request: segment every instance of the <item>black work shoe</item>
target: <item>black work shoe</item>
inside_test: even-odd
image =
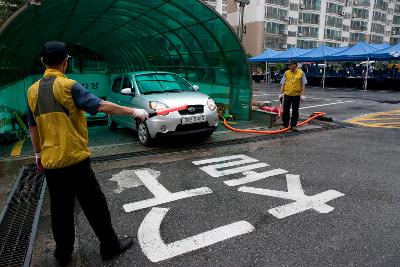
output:
[[[64,266],[68,265],[71,260],[72,251],[71,253],[61,252],[56,250],[54,252],[54,256],[56,260],[59,265]]]
[[[292,131],[297,132],[298,130],[296,126],[292,126],[291,129]]]
[[[113,258],[116,256],[121,254],[127,250],[132,246],[133,242],[133,238],[128,236],[118,241],[120,242],[119,246],[115,247],[110,247],[108,248],[104,246],[100,245],[100,250],[101,256],[103,260],[108,260]]]

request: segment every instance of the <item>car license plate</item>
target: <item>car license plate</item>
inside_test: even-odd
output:
[[[197,115],[195,116],[188,116],[182,117],[182,125],[190,124],[201,123],[206,121],[206,116],[204,115]]]

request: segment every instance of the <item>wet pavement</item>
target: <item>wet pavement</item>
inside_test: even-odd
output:
[[[400,149],[397,129],[372,128],[346,125],[329,129],[329,123],[318,123],[301,129],[299,134],[288,133],[275,138],[256,138],[251,134],[232,133],[221,127],[212,137],[205,140],[170,140],[155,147],[145,148],[138,145],[132,131],[121,129],[111,136],[105,126],[91,128],[90,133],[93,156],[103,158],[92,165],[107,198],[116,230],[121,236],[127,234],[136,238],[133,248],[114,260],[103,263],[99,256],[98,242],[79,207],[76,214],[77,242],[71,266],[280,266],[330,266],[345,265],[368,266],[374,265],[395,266],[400,260],[400,224],[398,155]],[[399,108],[400,92],[387,92],[334,89],[308,88],[306,101],[301,106],[303,119],[316,111],[324,111],[338,123],[367,114]],[[35,243],[32,266],[55,266],[52,252],[54,245],[50,229],[49,205],[47,197],[42,212]],[[280,90],[276,85],[255,84],[254,99],[275,102]],[[197,195],[166,201],[168,194],[198,189]],[[240,122],[234,126],[240,128],[266,128],[264,122]],[[32,159],[28,157],[13,162],[7,170],[18,169],[18,164]],[[107,161],[107,156],[130,153],[128,157]],[[157,197],[165,202],[151,204],[148,200]],[[152,178],[153,186],[145,181]],[[9,161],[1,160],[0,167],[4,164]],[[234,160],[246,160],[240,164]],[[244,177],[254,177],[244,181]]]

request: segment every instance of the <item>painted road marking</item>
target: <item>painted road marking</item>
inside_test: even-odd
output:
[[[386,128],[391,129],[400,128],[400,109],[395,109],[393,110],[386,111],[384,112],[380,112],[369,114],[364,115],[346,120],[346,122],[363,126],[367,127],[378,128]]]
[[[304,107],[299,108],[299,110],[312,108],[324,106],[336,105],[338,104],[353,103],[357,101],[339,101],[341,102],[337,102],[324,104],[317,105]]]
[[[172,193],[169,191],[157,181],[157,179],[161,172],[153,171],[149,171],[152,169],[146,169],[144,170],[138,170],[134,171],[136,175],[154,196],[154,198],[126,204],[123,205],[125,212],[130,212],[142,209],[147,208],[166,203],[182,199],[208,194],[212,193],[212,190],[210,188],[206,187],[188,190]]]
[[[288,192],[258,188],[250,187],[242,187],[238,188],[238,191],[242,192],[268,196],[285,199],[295,200],[295,202],[291,203],[278,207],[267,210],[270,214],[280,219],[282,219],[307,210],[313,209],[320,213],[328,213],[335,209],[325,203],[339,197],[344,196],[344,194],[335,190],[329,190],[322,193],[317,194],[313,196],[306,196],[302,187],[299,175],[286,174]]]
[[[242,187],[238,188],[238,191],[242,192],[293,200],[295,200],[295,202],[268,210],[269,213],[280,219],[305,211],[311,209],[318,211],[320,213],[328,213],[335,209],[325,203],[339,197],[344,196],[344,194],[335,190],[329,190],[313,196],[308,196],[304,194],[299,175],[290,174],[286,174],[286,178],[288,191],[280,191],[260,188],[248,187]],[[213,177],[219,177],[238,173],[242,170],[244,177],[224,181],[225,184],[229,186],[235,186],[253,182],[270,177],[287,173],[288,171],[281,169],[276,169],[260,173],[248,170],[256,164],[247,165],[239,167],[235,166],[251,163],[258,160],[249,157],[245,155],[237,155],[233,156],[229,156],[216,158],[192,162],[196,165],[201,165],[213,163],[218,163],[201,167],[199,168]],[[232,169],[225,169],[221,172],[216,169],[232,167],[236,167]]]
[[[24,140],[21,140],[15,143],[11,151],[10,156],[14,157],[19,156],[21,155],[23,146],[26,140],[27,139],[22,139]]]
[[[253,182],[270,177],[287,173],[288,171],[281,169],[274,169],[269,171],[258,173],[254,171],[248,171],[244,173],[245,176],[241,178],[224,181],[225,184],[229,186],[236,186]]]
[[[213,177],[219,177],[232,174],[240,173],[254,169],[270,166],[265,163],[261,163],[253,164],[236,168],[218,171],[218,169],[226,168],[234,166],[241,165],[249,163],[258,162],[259,160],[251,158],[245,155],[237,155],[233,156],[216,158],[210,160],[194,161],[193,164],[197,165],[201,165],[216,162],[222,162],[230,160],[237,160],[232,162],[211,165],[204,167],[199,168],[208,174]]]
[[[190,237],[167,244],[165,244],[161,236],[160,231],[161,224],[169,209],[167,208],[152,208],[140,225],[138,232],[138,239],[142,250],[149,260],[153,262],[158,262],[166,260],[188,252],[200,249],[234,237],[249,233],[255,230],[254,226],[246,221],[240,221],[213,229]]]

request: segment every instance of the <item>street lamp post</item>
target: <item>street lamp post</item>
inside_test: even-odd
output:
[[[243,40],[243,34],[245,33],[244,26],[244,10],[245,6],[250,4],[250,0],[235,0],[236,3],[239,3],[240,10],[238,11],[240,12],[239,17],[239,33],[238,31],[240,41],[242,42]]]

